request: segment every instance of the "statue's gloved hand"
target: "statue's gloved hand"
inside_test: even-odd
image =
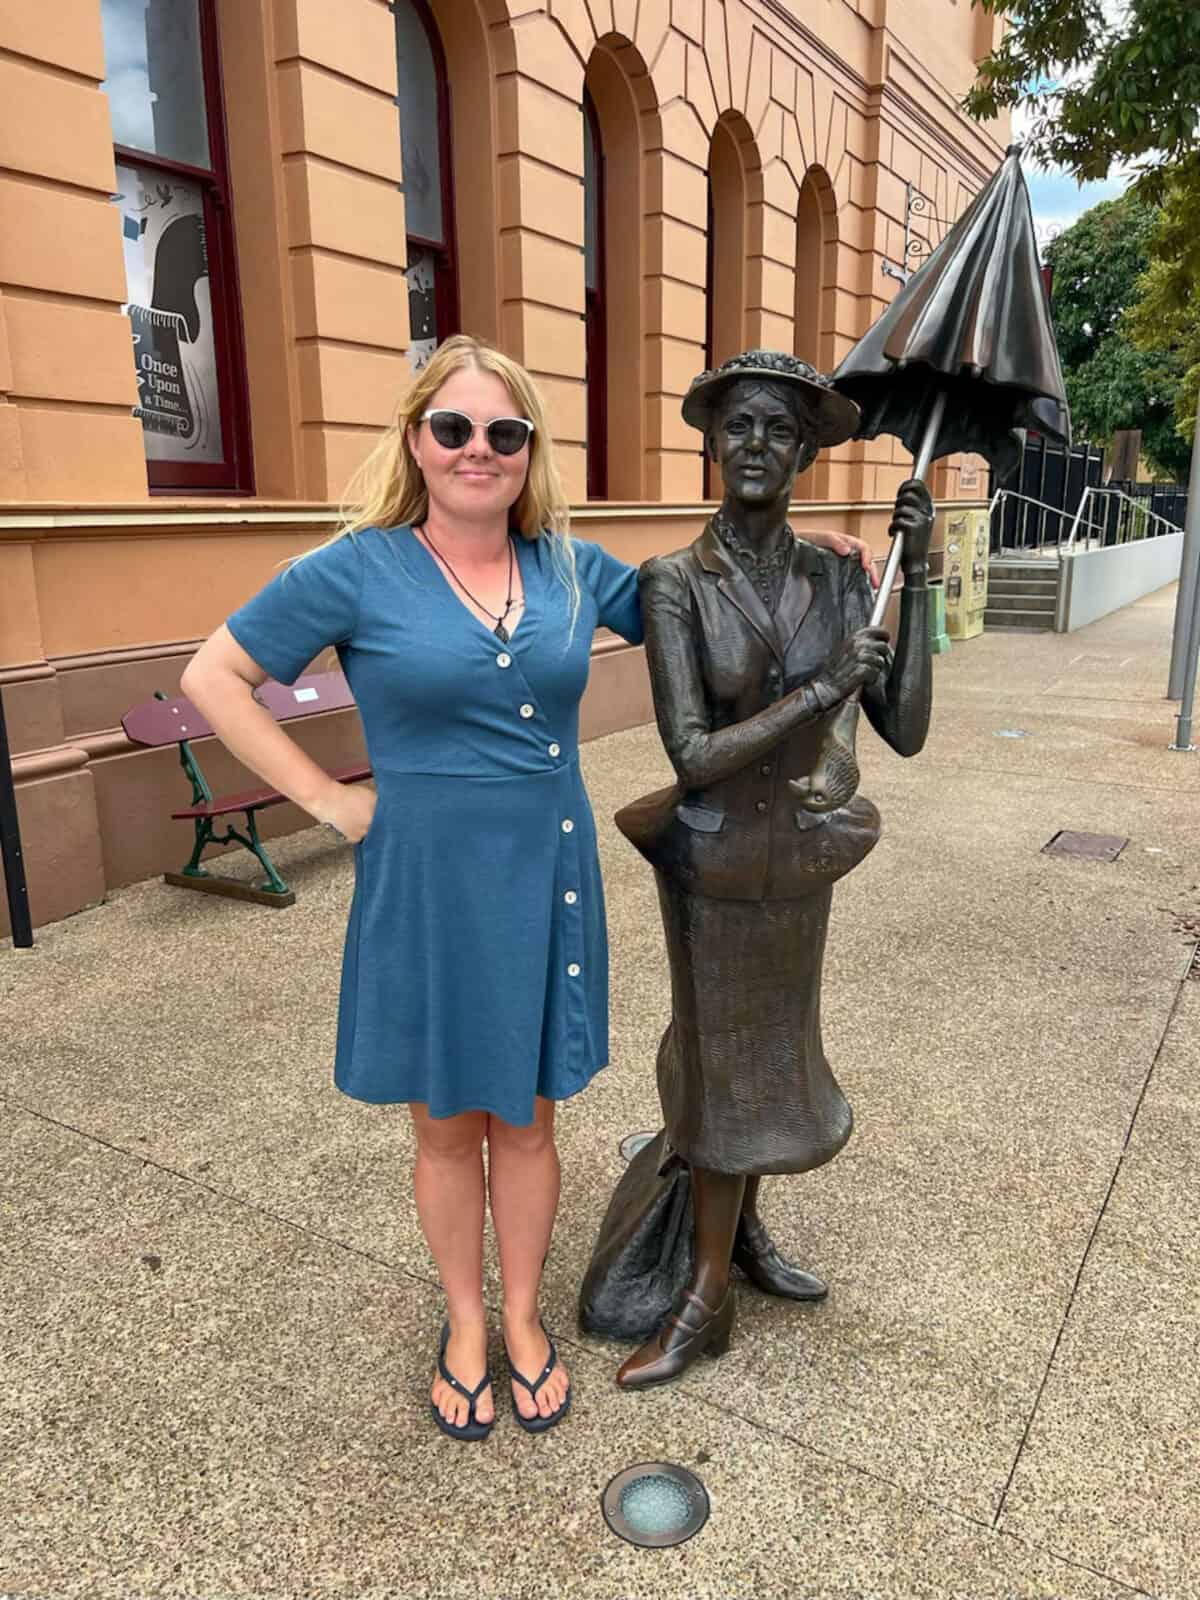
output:
[[[925,484],[918,479],[909,479],[902,485],[897,495],[889,532],[893,538],[899,533],[903,534],[903,544],[900,561],[901,569],[906,575],[923,571],[927,566],[934,516],[933,500]]]
[[[811,685],[822,705],[827,708],[844,700],[863,686],[874,681],[888,666],[889,636],[886,629],[879,627],[864,627],[847,637]]]

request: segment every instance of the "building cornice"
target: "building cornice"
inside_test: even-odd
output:
[[[919,124],[923,133],[984,183],[1003,154],[1004,145],[981,127],[972,124],[981,150],[972,151],[968,143],[929,113],[915,96],[895,84],[890,70],[878,81],[873,81],[845,61],[811,28],[792,13],[782,0],[757,0],[763,11],[789,34],[802,41],[806,52],[819,59],[830,73],[858,93],[865,113],[873,103],[880,105],[894,101],[894,107]],[[862,24],[872,34],[882,31],[887,43],[886,58],[897,57],[910,72],[917,69],[906,47],[886,25],[881,30],[868,23]],[[922,78],[928,90],[957,123],[965,115],[955,96],[938,80]],[[989,168],[986,154],[994,152],[995,160]]]
[[[0,514],[0,542],[45,542],[91,538],[187,537],[199,533],[221,536],[290,532],[326,533],[337,526],[338,514],[335,506],[183,506],[169,509],[141,504],[127,506],[41,508]],[[716,501],[676,503],[638,502],[580,504],[571,510],[572,527],[707,519],[716,510]],[[793,504],[789,514],[794,520],[811,522],[831,514],[891,511],[892,501],[804,501]],[[954,501],[966,510],[984,501]]]
[[[918,125],[927,138],[955,157],[959,165],[966,168],[983,184],[990,178],[1003,157],[1004,147],[996,137],[974,123],[969,123],[978,148],[973,151],[955,130],[964,115],[956,102],[937,86],[942,104],[954,113],[956,122],[949,126],[938,121],[913,93],[896,82],[891,74],[878,88],[877,99],[881,105],[887,104]],[[905,55],[905,66],[911,71],[911,64]]]

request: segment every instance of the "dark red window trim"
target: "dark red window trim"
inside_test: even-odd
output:
[[[222,462],[186,463],[146,460],[148,481],[152,494],[205,493],[253,494],[254,488],[243,328],[234,242],[215,0],[198,0],[199,35],[211,169],[198,168],[128,146],[114,146],[115,159],[194,182],[202,189],[222,435],[225,456]]]
[[[429,42],[436,82],[442,209],[445,238],[435,242],[410,232],[407,236],[409,254],[413,248],[430,252],[434,258],[436,335],[439,343],[461,331],[453,169],[453,154],[449,75],[440,30],[426,0],[408,0],[424,29]]]
[[[608,485],[607,437],[607,335],[606,290],[605,160],[599,119],[592,96],[585,87],[583,98],[583,110],[593,147],[594,201],[596,220],[596,288],[585,287],[585,319],[587,414],[586,488],[589,500],[607,499]]]
[[[715,269],[715,213],[712,175],[710,169],[707,182],[707,214],[705,298],[705,369],[712,370],[715,365],[714,273]],[[701,443],[700,451],[702,462],[702,491],[706,499],[720,498],[719,479],[715,463],[709,460],[706,436]]]

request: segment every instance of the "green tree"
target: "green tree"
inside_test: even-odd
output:
[[[1196,243],[1194,219],[1196,211],[1187,197],[1173,186],[1149,244],[1152,260],[1137,284],[1137,298],[1126,315],[1124,328],[1141,351],[1168,350],[1182,369],[1176,397],[1177,432],[1184,441],[1193,438],[1200,395],[1200,287],[1189,262]]]
[[[1081,424],[1090,427],[1142,425],[1149,453],[1161,469],[1175,475],[1192,433],[1200,374],[1197,291],[1200,280],[1200,0],[1130,0],[1119,7],[1110,0],[972,0],[972,4],[1007,18],[1007,29],[997,48],[980,65],[977,81],[963,102],[971,116],[989,121],[1005,109],[1027,112],[1026,155],[1038,164],[1062,167],[1080,182],[1105,178],[1115,169],[1131,169],[1136,200],[1164,210],[1156,228],[1142,232],[1137,245],[1146,255],[1136,292],[1118,295],[1124,314],[1117,322],[1133,348],[1098,345],[1089,362],[1072,368],[1072,403]],[[1125,385],[1153,404],[1153,413],[1125,425],[1114,419],[1131,414],[1121,391]],[[1162,396],[1173,387],[1173,428],[1178,442],[1168,439]],[[1056,321],[1069,338],[1070,313],[1055,304]],[[1118,340],[1117,324],[1091,323]]]
[[[971,116],[990,121],[1004,108],[1027,110],[1031,119],[1026,148],[1033,160],[1064,168],[1080,181],[1106,178],[1115,167],[1134,165],[1140,198],[1160,205],[1173,184],[1191,201],[1200,201],[1200,10],[1196,0],[1131,0],[1119,9],[1100,0],[972,0],[985,10],[1007,16],[1009,25],[999,45],[980,65],[977,81],[964,102]]]
[[[1147,336],[1141,344],[1133,341],[1128,320],[1150,265],[1150,247],[1158,232],[1160,213],[1131,193],[1118,200],[1093,207],[1050,245],[1045,255],[1054,272],[1054,321],[1076,435],[1107,443],[1118,429],[1141,428],[1144,451],[1157,471],[1170,478],[1187,477],[1190,451],[1177,431],[1176,406],[1183,365],[1179,354],[1151,335],[1151,322],[1141,324]]]

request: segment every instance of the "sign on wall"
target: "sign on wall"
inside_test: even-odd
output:
[[[142,422],[147,459],[178,462],[219,462],[224,458],[202,192],[199,184],[119,163],[117,170],[128,301],[125,308],[131,321],[139,398],[133,414]]]

